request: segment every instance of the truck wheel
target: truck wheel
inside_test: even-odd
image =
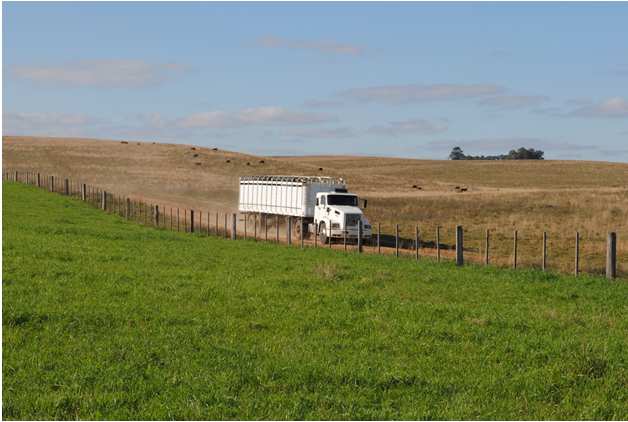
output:
[[[322,222],[319,227],[319,239],[321,244],[326,244],[327,242],[326,229],[325,224],[326,223]]]

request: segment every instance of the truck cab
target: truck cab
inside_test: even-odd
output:
[[[369,239],[372,234],[371,226],[358,205],[358,197],[354,194],[348,193],[346,189],[335,189],[331,192],[319,192],[316,196],[316,200],[314,220],[316,229],[316,233],[320,238],[321,242],[324,243],[331,239],[336,238],[353,240],[357,239],[359,227],[361,223],[362,229],[362,239]],[[366,207],[366,200],[363,205]]]

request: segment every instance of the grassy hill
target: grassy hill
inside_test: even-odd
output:
[[[587,277],[576,279],[547,273],[464,267],[308,248],[304,250],[278,245],[195,236],[142,227],[93,209],[82,203],[25,186],[5,183],[3,187],[3,418],[8,419],[609,419],[628,419],[628,318],[628,284]]]
[[[435,242],[436,226],[443,226],[441,241],[453,245],[455,224],[464,225],[466,242],[478,251],[476,258],[480,259],[485,229],[492,230],[492,263],[510,266],[513,229],[519,230],[519,264],[540,267],[542,232],[549,232],[548,263],[550,269],[572,272],[574,233],[580,230],[584,272],[603,273],[606,235],[608,231],[618,231],[620,274],[628,273],[628,205],[628,164],[574,161],[457,161],[364,157],[321,156],[311,157],[263,157],[187,145],[57,138],[3,137],[3,167],[24,170],[33,170],[84,181],[118,194],[168,206],[191,208],[219,212],[234,210],[237,205],[238,177],[242,175],[271,174],[318,174],[344,177],[352,191],[369,200],[367,215],[372,222],[381,223],[384,233],[393,234],[395,224],[399,224],[402,236],[414,238],[414,225],[419,225],[426,242]],[[457,193],[454,186],[468,187],[467,193]]]

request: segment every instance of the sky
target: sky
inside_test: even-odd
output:
[[[444,159],[455,145],[472,155],[500,154],[521,146],[544,150],[547,159],[580,159],[628,162],[628,3],[168,3],[162,2],[30,3],[3,2],[2,134],[86,137],[184,143],[268,155],[345,154]]]

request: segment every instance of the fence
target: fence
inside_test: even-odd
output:
[[[555,270],[559,272],[569,272],[576,276],[585,273],[604,275],[611,280],[626,274],[625,263],[621,266],[618,262],[618,251],[627,251],[619,248],[617,231],[606,233],[604,251],[595,250],[591,245],[598,244],[601,239],[583,235],[576,231],[570,239],[544,232],[537,236],[523,236],[517,229],[510,232],[472,229],[467,231],[460,225],[449,229],[439,226],[426,228],[415,225],[411,233],[403,232],[398,224],[392,225],[393,234],[383,233],[381,224],[372,224],[372,238],[363,243],[360,239],[354,243],[345,238],[340,241],[322,245],[317,236],[308,237],[304,232],[303,220],[288,216],[215,212],[177,207],[169,207],[115,194],[98,187],[68,178],[25,171],[3,170],[3,180],[28,184],[53,192],[77,198],[103,210],[142,224],[173,231],[219,236],[235,240],[239,238],[280,243],[297,244],[301,247],[324,247],[362,253],[386,254],[418,260],[431,259],[438,262],[450,260],[461,266],[468,262],[484,265],[518,268],[537,268],[542,271]],[[572,265],[570,269],[563,265],[550,267],[552,256],[549,251],[567,248],[572,248]],[[590,260],[595,261],[595,265],[586,265]]]

